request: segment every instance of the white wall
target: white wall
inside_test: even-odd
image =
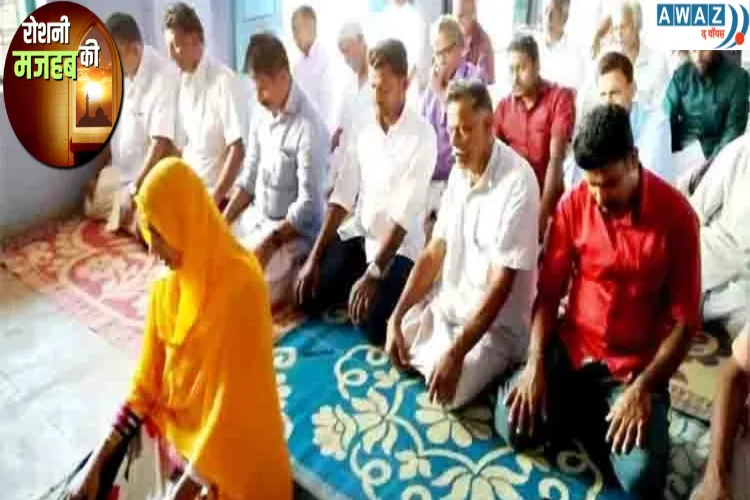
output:
[[[38,222],[69,213],[79,204],[82,187],[91,172],[91,168],[85,167],[70,170],[54,169],[41,164],[28,153],[16,138],[8,120],[4,99],[0,97],[0,243],[7,236]]]
[[[92,174],[90,165],[74,169],[54,169],[41,164],[30,155],[19,142],[9,124],[4,99],[0,103],[0,184],[0,242],[5,237],[36,223],[71,212],[80,204],[82,188],[86,180]],[[127,10],[132,13],[141,26],[149,26],[153,15],[152,3],[147,0],[131,0]],[[80,4],[86,6],[102,19],[112,12],[117,11],[115,0],[77,0]],[[152,39],[153,33],[149,30],[144,30],[147,41]]]
[[[16,137],[8,120],[4,99],[0,96],[0,178],[0,243],[5,237],[36,223],[69,213],[80,205],[82,187],[91,174],[91,165],[69,170],[53,169],[41,164],[28,154]],[[141,28],[146,42],[164,51],[164,46],[161,25],[164,10],[170,0],[130,0],[126,3],[115,0],[75,0],[88,8],[104,21],[110,13],[121,10],[133,15]],[[231,65],[233,50],[231,38],[232,33],[229,15],[230,2],[226,0],[195,0],[194,5],[203,20],[207,35],[207,48],[211,54]]]

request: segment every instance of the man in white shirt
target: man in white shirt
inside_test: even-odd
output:
[[[124,95],[119,119],[112,138],[96,159],[96,175],[87,185],[84,208],[87,218],[107,220],[107,230],[114,231],[121,229],[137,235],[133,199],[147,173],[161,159],[175,152],[174,143],[177,102],[176,89],[177,71],[169,61],[159,56],[153,48],[144,44],[141,32],[134,18],[128,14],[114,13],[106,20],[106,25],[115,40],[122,63],[124,75]]]
[[[410,103],[417,105],[420,93],[427,84],[429,76],[430,59],[428,54],[427,25],[419,11],[411,4],[410,0],[390,0],[388,4],[376,17],[376,27],[372,38],[368,37],[369,42],[375,43],[390,39],[400,40],[405,46],[407,54],[409,71],[408,71],[410,86],[408,95]]]
[[[234,224],[233,231],[243,244],[255,253],[264,269],[273,307],[288,304],[292,284],[301,262],[317,236],[322,221],[323,209],[323,184],[329,147],[327,130],[317,110],[291,76],[287,54],[281,41],[272,34],[261,33],[251,36],[246,55],[246,70],[255,84],[258,104],[251,126],[248,142],[248,161],[224,213],[229,222]]]
[[[332,62],[317,36],[317,19],[314,9],[306,4],[296,9],[292,16],[292,25],[294,41],[301,54],[300,58],[293,65],[292,73],[295,80],[316,107],[323,118],[329,131],[334,131],[336,116],[334,93],[336,85]]]
[[[337,126],[332,138],[332,155],[330,161],[327,194],[333,188],[341,163],[345,161],[347,147],[346,144],[358,135],[363,126],[375,119],[375,106],[373,92],[368,79],[368,64],[367,57],[368,49],[361,24],[354,22],[343,24],[339,34],[339,49],[346,63],[353,72],[352,77],[345,88],[343,100]]]
[[[431,399],[451,408],[460,407],[468,403],[490,382],[509,367],[523,360],[527,345],[536,274],[540,196],[538,183],[529,163],[509,147],[494,138],[492,101],[485,86],[477,81],[453,81],[447,91],[447,123],[455,156],[455,167],[451,173],[431,240],[417,261],[398,304],[389,322],[386,349],[394,364],[401,367],[412,366],[425,377]]]
[[[637,90],[635,100],[652,108],[661,108],[671,76],[666,56],[646,46],[641,36],[642,28],[642,12],[639,0],[617,0],[607,4],[608,11],[594,37],[593,47],[595,63],[589,70],[583,92],[583,98],[578,109],[580,117],[598,104],[596,88],[597,76],[596,65],[601,55],[614,51],[623,52],[633,63]]]
[[[385,338],[386,324],[401,293],[409,273],[424,244],[424,222],[427,191],[437,156],[436,137],[431,125],[405,104],[408,84],[408,71],[406,51],[400,40],[385,40],[369,52],[370,76],[375,95],[377,118],[366,125],[354,142],[337,180],[320,233],[306,262],[300,272],[296,287],[297,301],[305,312],[312,315],[319,314],[331,307],[347,302],[350,319],[365,330],[373,343],[382,344]],[[351,212],[351,217],[342,225]]]
[[[750,197],[747,190],[750,185],[750,134],[745,133],[722,149],[689,199],[701,222],[701,248],[702,282],[704,297],[702,314],[704,321],[720,321],[731,335],[735,335],[750,322],[750,229]]]
[[[584,61],[579,48],[574,45],[566,30],[570,0],[545,0],[543,15],[543,34],[537,42],[540,50],[541,75],[545,79],[577,91],[583,82],[584,74]]]
[[[337,125],[333,135],[332,146],[334,150],[344,143],[341,136],[349,136],[356,135],[356,130],[362,127],[363,123],[367,122],[375,118],[375,106],[373,92],[368,79],[368,47],[361,24],[357,22],[350,22],[343,25],[339,32],[338,43],[340,52],[347,65],[353,71],[353,76],[347,83]]]
[[[241,168],[245,153],[244,141],[248,132],[247,117],[248,107],[240,80],[231,69],[209,56],[204,49],[204,31],[200,20],[194,9],[181,2],[168,7],[164,21],[165,40],[170,55],[181,71],[178,106],[178,145],[182,150],[182,157],[199,175],[211,193],[218,206],[223,206]]]
[[[628,57],[619,52],[610,52],[601,57],[598,68],[598,84],[601,104],[616,104],[626,109],[629,113],[632,132],[641,165],[657,175],[663,180],[674,185],[677,180],[672,160],[671,145],[671,128],[669,118],[660,108],[651,108],[647,105],[634,101],[636,86],[634,79],[634,68]],[[583,181],[583,173],[576,163],[574,157],[570,154],[564,165],[564,180],[567,191]]]

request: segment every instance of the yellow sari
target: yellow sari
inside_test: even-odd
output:
[[[182,253],[182,265],[152,285],[143,346],[128,402],[131,411],[152,422],[167,441],[186,458],[199,475],[214,487],[220,500],[271,499],[288,499],[292,497],[292,480],[273,366],[272,318],[262,270],[254,256],[236,242],[201,181],[181,159],[169,158],[159,162],[143,183],[136,200],[141,229],[147,242],[151,243],[150,228],[154,228],[168,244]]]

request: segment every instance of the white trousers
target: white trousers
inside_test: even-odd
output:
[[[122,184],[119,171],[111,166],[107,166],[100,172],[95,189],[92,195],[84,200],[84,215],[89,219],[107,222],[105,228],[108,232],[113,232],[122,229],[133,235],[136,235],[136,217],[134,216],[127,227],[119,227],[120,201],[122,192],[125,188]]]
[[[705,321],[720,321],[732,338],[736,337],[746,325],[750,325],[750,281],[739,279],[728,283],[725,286],[704,292],[703,317]]]
[[[405,316],[402,325],[402,330],[409,353],[411,366],[416,369],[427,381],[444,354],[448,351],[461,331],[461,326],[449,325],[443,318],[432,299],[428,299],[424,302],[412,308]],[[469,352],[464,359],[463,367],[452,403],[448,407],[452,409],[460,408],[470,402],[497,376],[501,374],[509,367],[513,360],[511,349],[505,350],[501,349],[491,340],[489,331]]]

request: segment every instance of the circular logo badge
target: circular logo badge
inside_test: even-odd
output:
[[[4,95],[9,121],[20,142],[33,157],[51,167],[68,168],[81,165],[92,159],[103,149],[114,129],[122,101],[123,85],[122,68],[114,40],[102,21],[88,9],[76,3],[61,1],[46,4],[29,15],[16,32],[10,44],[4,70]]]

